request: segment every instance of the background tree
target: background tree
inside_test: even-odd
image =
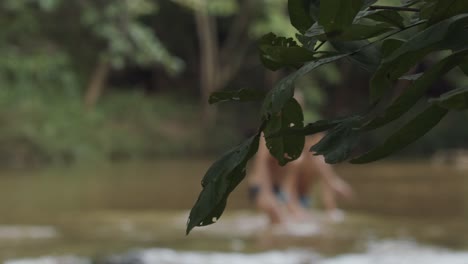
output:
[[[285,11],[284,0],[271,1],[267,4],[263,1],[238,1],[234,0],[224,1],[212,1],[202,0],[198,1],[186,0],[172,0],[177,3],[192,10],[196,27],[199,46],[199,58],[201,102],[203,109],[203,118],[205,126],[209,127],[213,124],[216,113],[216,107],[210,107],[208,103],[210,94],[226,87],[238,74],[252,46],[252,41],[264,32],[275,28],[283,33],[292,34],[293,29],[287,22],[287,15]],[[219,26],[226,27],[222,29],[223,35],[221,40]],[[222,18],[228,18],[230,23],[223,23]]]
[[[203,110],[210,109],[205,99],[200,104],[204,86],[200,84],[200,64],[207,56],[200,56],[200,41],[195,18],[196,5],[204,1],[119,1],[8,0],[0,2],[0,56],[0,117],[5,127],[0,133],[0,153],[5,159],[28,160],[33,157],[41,162],[73,162],[98,159],[158,158],[162,155],[193,156],[217,155],[233,142],[237,142],[256,128],[258,116],[252,113],[260,111],[262,101],[252,101],[237,109],[234,104],[217,105],[218,113],[211,126],[199,126]],[[216,76],[221,76],[220,71],[231,72],[229,80],[216,89],[223,91],[254,88],[256,94],[260,94],[274,86],[275,81],[289,74],[294,67],[284,67],[275,71],[265,70],[258,58],[258,39],[269,30],[294,39],[301,46],[311,46],[314,42],[296,35],[297,30],[289,23],[287,0],[239,1],[207,1],[209,20],[216,24],[216,35],[210,39],[218,50]],[[354,66],[343,59],[319,68],[297,79],[296,85],[305,95],[307,103],[304,120],[314,121],[321,117],[345,116],[354,111],[359,111],[366,102],[369,72]],[[468,126],[460,126],[464,115],[452,116],[445,119],[440,129],[410,150],[418,156],[427,156],[441,147],[464,145],[463,131],[468,131]],[[442,88],[430,89],[432,94],[439,94],[453,87],[463,87],[464,78],[452,71]],[[386,138],[384,133],[371,133],[358,148],[362,150]],[[234,36],[236,21],[243,21],[240,36],[228,46],[228,36]],[[328,40],[318,51],[323,55],[335,49]],[[407,23],[415,12],[400,12]],[[409,29],[400,33],[403,39],[408,38],[414,33]],[[271,45],[261,45],[262,52],[272,50]],[[440,136],[456,130],[458,136]],[[399,81],[401,90],[410,81]],[[249,13],[248,20],[241,19],[243,13]],[[250,6],[248,12],[240,11],[246,5]],[[226,61],[219,56],[221,50],[225,55]],[[432,62],[427,60],[425,68],[430,67]],[[394,6],[400,1],[389,1]]]

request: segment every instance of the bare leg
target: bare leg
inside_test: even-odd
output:
[[[281,187],[284,192],[286,196],[286,203],[288,211],[290,212],[295,220],[301,221],[306,219],[308,214],[306,210],[302,206],[300,202],[300,195],[298,185],[302,184],[301,179],[301,170],[302,164],[304,160],[302,156],[297,160],[292,162],[285,167],[286,171],[284,178],[282,182]]]
[[[331,212],[337,209],[337,205],[333,189],[328,185],[324,184],[322,184],[322,191],[321,189],[322,198],[326,212]]]
[[[269,219],[271,224],[279,224],[283,222],[283,216],[280,207],[273,194],[268,193],[264,189],[258,196],[255,202],[256,202],[256,207],[260,210],[266,213]]]

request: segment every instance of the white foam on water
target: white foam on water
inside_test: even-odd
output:
[[[254,254],[234,253],[177,251],[170,249],[153,249],[137,251],[133,252],[130,259],[138,260],[138,263],[147,264],[216,264],[220,263],[225,264],[274,264],[278,263],[299,264],[373,264],[377,263],[382,264],[412,264],[416,263],[433,264],[468,264],[468,252],[457,252],[446,249],[428,246],[423,246],[411,241],[403,240],[391,240],[389,241],[370,242],[366,251],[361,253],[345,254],[334,257],[325,258],[314,252],[302,250],[272,251]],[[126,258],[117,258],[110,262],[116,264],[125,263],[129,263],[124,259],[128,259],[128,254]]]
[[[307,263],[314,263],[320,257],[316,254],[313,254],[309,252],[293,250],[283,251],[273,251],[255,254],[233,253],[212,253],[190,252],[179,252],[169,249],[151,249],[142,252],[138,259],[144,264],[264,264]]]
[[[428,246],[423,246],[411,241],[401,240],[370,242],[366,251],[361,253],[345,254],[334,257],[326,258],[312,251],[300,250],[293,250],[271,251],[253,254],[239,253],[206,252],[188,251],[179,251],[171,249],[158,248],[132,251],[122,255],[115,255],[108,258],[104,263],[113,264],[126,264],[130,263],[149,264],[285,264],[376,264],[412,264],[416,263],[425,264],[468,264],[468,252],[459,252],[446,249]],[[59,257],[47,256],[46,257],[25,259],[16,259],[5,261],[4,264],[92,264],[90,259],[73,256],[63,256]]]
[[[277,227],[273,227],[272,233],[275,235],[281,236],[302,237],[309,237],[314,236],[320,234],[322,230],[321,229],[319,225],[313,222],[306,222],[300,223],[289,222]]]
[[[45,257],[35,258],[28,258],[18,259],[8,260],[3,263],[5,264],[90,264],[93,262],[89,259],[75,256],[43,256]]]
[[[10,225],[0,225],[0,240],[28,239],[47,239],[54,238],[59,236],[59,232],[55,227],[51,226],[32,226]]]
[[[427,264],[468,264],[468,252],[458,252],[436,247],[424,246],[418,245],[416,242],[396,240],[394,241],[383,241],[370,243],[366,252],[354,254],[346,254],[332,258],[323,260],[318,263],[323,264],[372,264],[376,263],[383,264],[412,264],[416,263]]]

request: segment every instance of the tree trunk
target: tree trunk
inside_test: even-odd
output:
[[[202,112],[202,121],[206,128],[214,124],[216,116],[216,110],[215,106],[210,106],[208,102],[210,94],[219,88],[219,84],[217,74],[219,65],[218,64],[218,51],[219,49],[217,39],[217,27],[215,18],[210,16],[207,12],[197,11],[195,15],[198,34],[200,54],[200,84]]]
[[[84,104],[86,109],[90,110],[94,108],[102,93],[105,87],[110,70],[110,66],[109,62],[105,59],[99,59],[92,74],[92,76],[86,89],[84,100]]]
[[[200,84],[202,112],[202,119],[203,123],[207,128],[214,124],[216,118],[217,110],[216,106],[209,105],[208,101],[210,94],[222,88],[229,83],[239,70],[246,56],[250,43],[248,36],[247,31],[252,1],[246,0],[242,2],[239,14],[229,30],[229,34],[222,48],[218,41],[217,21],[215,17],[209,14],[207,8],[195,11],[195,19],[199,43],[200,63]]]

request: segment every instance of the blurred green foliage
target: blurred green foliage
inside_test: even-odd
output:
[[[247,41],[246,55],[236,76],[223,88],[235,90],[252,86],[262,92],[271,89],[272,81],[259,64],[256,39],[267,32],[272,31],[284,36],[295,38],[296,30],[289,22],[287,11],[287,0],[230,0],[220,1],[198,0],[173,0],[169,1],[133,0],[1,0],[0,6],[0,119],[3,127],[0,131],[0,163],[45,162],[67,163],[85,161],[143,158],[182,155],[217,154],[251,132],[258,118],[250,113],[260,110],[259,104],[250,103],[241,109],[228,105],[220,106],[215,128],[205,131],[200,126],[200,77],[198,41],[194,12],[206,12],[218,22],[217,40],[220,47],[224,45],[244,3],[249,3],[253,15],[249,18],[243,38]],[[352,77],[356,75],[357,69],[348,70],[340,64],[331,64],[299,79],[296,86],[302,91],[305,101],[304,115],[306,122],[312,122],[323,116],[339,115],[355,110],[355,106],[364,100],[366,87]],[[83,99],[98,61],[107,60],[111,66],[105,89],[93,110],[83,108]],[[447,140],[460,141],[464,133],[456,133],[454,137],[428,137],[424,150],[445,146]],[[447,118],[448,124],[441,133],[453,132],[453,126],[467,123]],[[466,86],[466,78],[460,78],[461,73],[449,77],[459,87]],[[209,142],[201,143],[202,133],[208,134]],[[320,51],[328,51],[333,48],[326,43]],[[280,78],[288,73],[287,69],[275,74]],[[371,143],[382,139],[377,137],[370,137]],[[431,154],[426,151],[415,150],[414,153]],[[228,64],[223,56],[220,63]],[[388,0],[393,4],[399,1]]]
[[[3,127],[0,131],[0,165],[9,166],[31,166],[45,163],[68,164],[77,162],[122,161],[133,159],[149,159],[163,157],[178,157],[213,154],[229,146],[230,142],[240,140],[240,133],[225,123],[221,123],[219,132],[211,135],[213,141],[210,147],[201,146],[199,140],[203,131],[199,124],[199,106],[192,101],[182,100],[172,95],[160,95],[151,99],[139,92],[114,92],[93,111],[83,111],[82,103],[75,95],[57,91],[29,90],[25,93],[18,89],[0,89],[0,119]]]
[[[130,63],[145,66],[151,65],[155,63],[163,66],[169,74],[179,73],[185,65],[182,60],[170,54],[154,33],[151,27],[143,22],[143,18],[156,14],[157,8],[153,1],[144,0],[106,1],[22,0],[5,0],[0,3],[0,57],[0,84],[11,87],[18,86],[61,86],[66,88],[81,85],[87,81],[85,76],[77,76],[84,73],[79,68],[91,68],[98,57],[106,57],[115,68],[121,68]],[[68,14],[73,11],[73,15]]]

